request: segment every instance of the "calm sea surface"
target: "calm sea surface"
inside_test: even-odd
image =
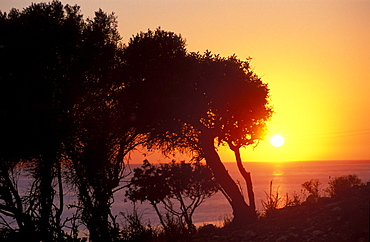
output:
[[[330,177],[336,177],[351,174],[356,174],[365,182],[370,181],[370,160],[366,161],[312,161],[290,162],[244,162],[245,169],[251,173],[255,196],[256,205],[258,210],[262,211],[262,205],[261,200],[266,200],[266,196],[265,192],[269,192],[269,185],[272,180],[273,184],[273,191],[279,190],[279,195],[285,196],[287,192],[290,196],[294,193],[301,195],[301,184],[312,179],[317,179],[321,182],[322,188],[326,188]],[[198,225],[205,223],[213,223],[220,225],[225,217],[230,217],[232,212],[229,204],[221,192],[217,194],[207,200],[195,210],[194,219],[194,223]],[[112,208],[112,212],[117,215],[121,212],[128,214],[132,213],[133,205],[129,202],[125,202],[124,191],[120,191],[115,196],[115,202]],[[147,203],[137,204],[136,207],[141,215],[142,221],[146,222],[150,221],[153,226],[159,223],[153,208]],[[245,188],[245,183],[237,168],[236,163],[232,162],[228,163],[224,163],[227,170],[234,180],[239,181],[243,188],[243,193],[247,194]],[[76,202],[76,197],[73,191],[70,190],[66,195],[65,203],[71,203]],[[28,182],[29,184],[29,179],[22,179],[19,184],[25,188]],[[63,217],[70,217],[73,211],[66,209]],[[141,165],[130,165],[131,169]],[[122,216],[117,216],[123,221]]]

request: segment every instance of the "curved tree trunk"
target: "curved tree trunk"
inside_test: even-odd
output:
[[[236,148],[232,148],[232,149],[234,152],[236,158],[237,164],[237,166],[241,175],[242,175],[245,180],[246,183],[248,196],[249,200],[249,204],[251,208],[255,211],[256,210],[255,201],[254,195],[252,182],[250,172],[247,172],[244,168],[242,164],[241,156],[240,155],[240,151],[238,147],[234,147]]]
[[[207,136],[203,134],[200,138],[202,148],[207,164],[212,170],[216,179],[221,186],[224,191],[227,195],[229,199],[228,200],[232,207],[233,211],[234,220],[233,221],[237,224],[243,224],[250,223],[254,222],[257,218],[255,211],[251,207],[247,205],[238,187],[227,171],[214,147],[214,141],[213,137]]]

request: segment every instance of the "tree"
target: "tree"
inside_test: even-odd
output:
[[[134,175],[131,180],[126,196],[134,202],[138,201],[142,202],[147,201],[153,206],[159,218],[161,223],[165,230],[169,230],[168,226],[159,209],[158,204],[162,204],[167,212],[176,217],[182,226],[189,233],[194,233],[196,230],[192,221],[192,217],[196,208],[200,206],[205,200],[215,194],[218,190],[218,183],[214,180],[213,175],[208,167],[199,163],[187,163],[183,162],[177,163],[173,161],[169,164],[161,164],[157,166],[150,164],[146,159],[141,168],[134,169]],[[177,202],[178,208],[176,208],[172,200]]]
[[[32,217],[39,240],[50,241],[56,233],[61,237],[63,233],[60,220],[63,207],[60,164],[62,151],[61,145],[66,127],[65,117],[75,96],[74,88],[71,81],[66,74],[70,71],[72,60],[80,40],[81,17],[78,6],[64,6],[58,1],[47,3],[33,4],[21,11],[13,9],[8,13],[0,13],[0,27],[2,34],[0,38],[1,67],[0,80],[2,85],[1,92],[1,128],[2,135],[1,162],[10,164],[14,167],[21,161],[27,161],[27,166],[31,167],[34,180],[33,189],[29,195],[34,210],[28,211]],[[54,200],[56,193],[60,196],[59,206],[54,206]],[[55,183],[60,184],[54,189]],[[6,176],[6,172],[1,173]]]
[[[187,149],[200,157],[204,157],[224,191],[233,209],[234,221],[242,223],[254,221],[256,217],[254,209],[247,205],[239,189],[227,172],[216,150],[219,145],[227,144],[236,152],[243,146],[255,144],[264,137],[265,123],[271,115],[272,111],[268,103],[268,88],[252,71],[248,61],[240,61],[235,56],[224,58],[207,52],[203,55],[196,53],[186,53],[184,40],[173,33],[158,29],[154,32],[141,33],[131,39],[124,53],[125,65],[130,69],[127,86],[130,93],[134,95],[133,112],[136,118],[135,127],[142,132],[146,132],[149,138],[147,144],[148,148],[155,147],[165,152]],[[140,71],[135,68],[140,66]]]
[[[77,188],[82,221],[90,231],[90,239],[94,241],[107,241],[115,239],[112,234],[117,227],[113,216],[109,217],[113,194],[119,187],[120,180],[125,176],[124,156],[140,142],[140,138],[130,124],[130,119],[124,111],[123,103],[117,103],[117,96],[122,89],[121,66],[122,47],[117,29],[117,23],[113,14],[109,15],[100,10],[96,12],[94,19],[84,20],[78,6],[63,5],[59,0],[48,3],[33,4],[22,11],[12,9],[9,14],[0,13],[0,28],[2,32],[0,39],[1,64],[3,68],[0,74],[1,88],[1,124],[3,145],[1,147],[0,186],[14,198],[1,197],[5,203],[9,201],[18,201],[0,211],[14,216],[22,230],[26,211],[30,217],[36,233],[35,240],[40,241],[62,240],[63,234],[61,217],[65,203],[63,199],[63,182],[71,182]],[[18,196],[14,183],[10,186],[12,168],[21,163],[32,170],[34,182],[27,200]],[[63,180],[62,167],[69,167],[67,180]],[[15,206],[21,211],[13,215],[7,212]],[[19,205],[19,201],[28,201],[27,211],[21,210],[25,203]]]
[[[110,209],[113,202],[113,195],[115,191],[122,189],[121,181],[126,175],[124,157],[142,141],[142,137],[132,128],[130,116],[126,114],[126,102],[118,103],[117,95],[121,94],[124,83],[118,76],[122,75],[122,63],[121,59],[122,49],[118,32],[116,19],[113,13],[109,15],[100,10],[95,13],[95,18],[87,21],[83,33],[83,41],[79,55],[83,77],[82,90],[73,108],[70,112],[71,120],[68,139],[64,142],[72,182],[77,188],[82,221],[88,229],[91,241],[117,241],[118,226]]]
[[[268,105],[268,87],[252,72],[248,61],[240,61],[234,55],[228,58],[224,58],[206,53],[202,56],[196,56],[205,65],[203,87],[201,92],[206,94],[207,117],[200,119],[204,127],[199,127],[200,133],[200,143],[208,164],[212,167],[216,177],[225,182],[221,184],[228,196],[234,211],[234,221],[240,223],[250,222],[256,219],[254,199],[250,174],[245,171],[242,165],[239,149],[244,146],[255,144],[264,137],[265,131],[265,123],[269,118],[271,114],[271,109]],[[235,184],[229,177],[215,149],[215,140],[217,141],[216,145],[228,144],[229,148],[234,151],[239,169],[246,181],[250,203],[250,206],[246,206],[246,204]]]

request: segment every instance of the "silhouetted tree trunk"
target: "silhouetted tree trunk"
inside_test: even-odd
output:
[[[78,190],[79,201],[82,214],[82,220],[89,231],[90,240],[94,242],[99,241],[116,241],[118,237],[116,234],[117,230],[115,219],[111,214],[111,207],[113,195],[116,189],[120,189],[119,184],[124,175],[124,158],[127,153],[137,145],[132,139],[122,139],[120,143],[120,148],[114,147],[117,145],[112,141],[108,141],[108,139],[98,135],[91,134],[92,141],[84,143],[84,151],[80,153],[77,151],[70,153],[72,169],[75,177],[74,182]],[[112,158],[117,154],[116,158]],[[71,147],[70,151],[74,150]],[[128,145],[125,141],[129,142]]]
[[[228,200],[233,210],[234,222],[237,224],[244,224],[254,222],[257,218],[255,211],[245,202],[244,198],[235,182],[231,177],[222,162],[218,154],[215,149],[213,137],[202,133],[200,140],[201,145],[207,164],[212,170],[216,179],[219,183],[229,198]]]
[[[91,217],[87,224],[90,234],[90,240],[94,242],[102,242],[115,241],[113,237],[111,236],[110,231],[110,226],[108,220],[108,216],[110,212],[109,203],[108,204],[108,199],[102,199],[102,196],[100,196],[100,200],[106,200],[106,202],[103,206],[103,204],[99,205],[95,205],[90,212],[91,213]]]
[[[247,172],[243,166],[240,154],[240,148],[235,146],[231,146],[230,144],[230,147],[234,152],[237,164],[237,166],[241,175],[242,175],[246,183],[248,196],[249,200],[249,204],[251,208],[255,211],[256,210],[255,201],[254,195],[252,182],[250,172]]]
[[[75,171],[76,178],[76,183],[78,190],[79,201],[82,208],[82,220],[89,232],[89,237],[92,242],[101,241],[112,241],[110,233],[110,226],[108,221],[108,217],[110,213],[110,206],[109,199],[113,196],[111,187],[104,187],[110,185],[105,183],[104,172],[101,172],[103,168],[95,166],[90,160],[81,163],[86,163],[91,162],[92,170],[96,170],[96,174],[87,174],[86,169],[87,164],[81,165],[79,160],[77,159],[72,161]]]
[[[161,224],[163,227],[165,231],[167,231],[167,227],[166,224],[163,219],[162,215],[159,210],[156,202],[150,202],[150,203],[154,208],[156,212]]]
[[[55,219],[57,232],[58,234],[58,238],[62,239],[63,236],[62,223],[61,217],[63,212],[64,204],[63,181],[62,183],[62,170],[60,162],[57,162],[56,167],[57,176],[58,184],[59,202],[59,208],[56,209]]]
[[[40,236],[42,241],[52,241],[53,238],[51,228],[51,223],[50,218],[51,220],[53,202],[54,194],[54,190],[52,186],[53,176],[53,168],[54,162],[51,161],[55,159],[54,158],[48,159],[40,158],[42,159],[39,164],[37,168],[38,172],[37,176],[39,177],[40,181],[40,185],[39,189],[40,193],[40,215],[39,222]]]

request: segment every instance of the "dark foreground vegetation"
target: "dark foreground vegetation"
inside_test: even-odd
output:
[[[233,226],[233,224],[227,224],[222,228],[217,228],[211,225],[206,225],[200,228],[191,241],[275,241],[279,242],[288,241],[362,241],[369,241],[369,215],[370,183],[363,184],[357,180],[356,185],[350,181],[354,176],[350,175],[333,179],[329,185],[327,193],[331,197],[316,197],[308,196],[306,200],[299,205],[289,206],[279,209],[273,209],[263,216],[255,223],[244,226]]]
[[[331,179],[327,188],[323,190],[319,181],[313,179],[302,184],[303,193],[299,195],[279,197],[279,193],[268,193],[264,204],[264,209],[255,223],[241,226],[226,218],[222,227],[216,227],[212,224],[206,224],[198,228],[195,234],[191,235],[182,232],[181,225],[175,223],[166,231],[143,225],[138,216],[132,216],[130,225],[125,227],[126,240],[131,241],[194,241],[198,242],[207,241],[280,241],[369,241],[369,215],[370,183],[365,184],[355,175],[345,175],[347,176],[336,177]]]

